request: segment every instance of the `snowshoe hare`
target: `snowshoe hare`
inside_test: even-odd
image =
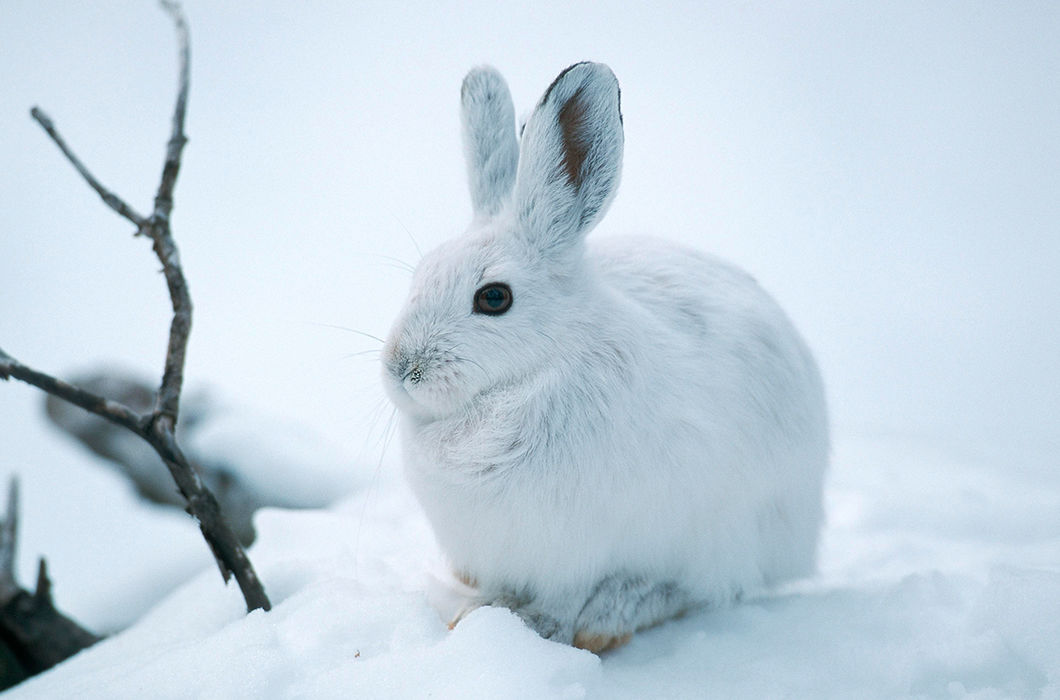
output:
[[[565,69],[546,91],[517,139],[511,95],[503,78],[489,66],[471,70],[461,87],[462,119],[474,218],[469,231],[426,255],[415,272],[410,295],[384,346],[384,382],[399,411],[406,474],[457,577],[476,588],[475,605],[507,606],[544,637],[599,652],[620,645],[636,631],[696,607],[726,604],[747,591],[812,572],[822,512],[822,480],[828,459],[828,431],[821,379],[812,356],[783,311],[748,274],[714,257],[657,239],[611,237],[586,242],[586,236],[604,214],[619,182],[624,143],[619,84],[606,65],[584,62]]]

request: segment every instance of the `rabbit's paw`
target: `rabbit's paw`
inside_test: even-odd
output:
[[[482,602],[473,599],[467,601],[454,615],[447,624],[448,629],[452,630],[468,615],[475,610],[483,606]]]
[[[574,636],[572,646],[598,654],[616,649],[624,645],[630,641],[632,637],[632,632],[627,632],[623,634],[596,634],[587,632],[584,630],[579,630]]]
[[[687,593],[673,581],[655,582],[636,575],[615,574],[600,581],[593,590],[577,617],[574,626],[573,645],[597,653],[611,650],[620,647],[629,641],[635,631],[676,616],[689,608],[691,602]]]
[[[541,610],[535,603],[534,597],[525,595],[507,594],[494,601],[491,605],[508,608],[524,621],[527,626],[543,638],[563,643],[570,644],[573,636],[573,630],[569,622],[565,624],[558,618]]]

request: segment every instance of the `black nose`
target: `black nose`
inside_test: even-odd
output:
[[[417,364],[411,368],[405,376],[413,383],[419,383],[422,379],[422,375],[423,373],[421,367]]]

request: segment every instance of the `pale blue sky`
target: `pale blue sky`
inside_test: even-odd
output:
[[[188,365],[189,377],[252,405],[295,414],[357,451],[365,444],[365,417],[382,401],[371,358],[344,356],[373,347],[370,340],[315,324],[336,324],[382,336],[401,303],[407,278],[379,255],[416,261],[410,234],[425,248],[461,231],[469,215],[457,123],[458,88],[464,71],[475,63],[492,62],[508,76],[519,113],[529,108],[558,71],[581,58],[608,62],[622,81],[627,150],[623,183],[611,212],[594,235],[641,232],[675,238],[720,254],[752,271],[791,313],[823,365],[837,429],[895,431],[1044,455],[1058,446],[1060,405],[1060,195],[1060,11],[1054,3],[531,3],[191,2],[193,72],[186,155],[174,220],[197,310]],[[0,346],[22,360],[56,372],[111,360],[158,373],[169,314],[163,287],[147,245],[94,198],[27,114],[31,104],[43,107],[98,177],[143,210],[148,209],[161,164],[175,84],[175,47],[168,19],[149,2],[76,3],[18,0],[0,6]],[[36,392],[16,385],[0,388],[0,465],[25,470],[56,455],[42,450]]]

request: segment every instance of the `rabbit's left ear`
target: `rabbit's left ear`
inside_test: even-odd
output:
[[[507,84],[497,70],[488,66],[481,66],[471,70],[464,79],[461,90],[462,127],[470,190],[475,218],[481,219],[496,215],[512,191],[518,161],[518,145],[515,132],[514,106]]]
[[[560,74],[546,92],[526,124],[522,135],[521,152],[515,188],[514,201],[521,232],[531,244],[548,252],[561,252],[581,240],[602,216],[617,188],[620,175],[624,140],[618,80],[607,66],[599,63],[583,62],[570,67]]]

